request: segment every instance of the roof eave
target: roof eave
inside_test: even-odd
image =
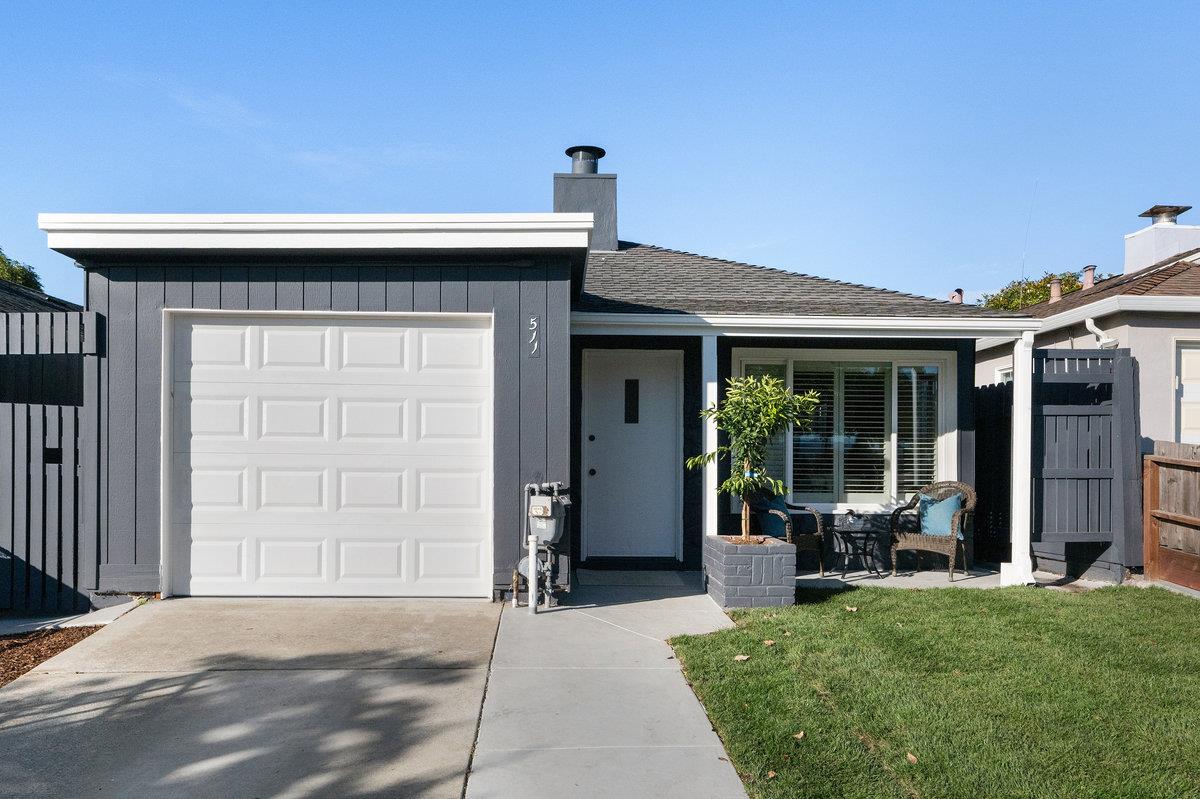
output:
[[[578,335],[598,334],[615,335],[697,335],[815,337],[878,337],[901,336],[915,338],[963,338],[976,339],[991,337],[1014,340],[1026,331],[1038,331],[1041,321],[1028,317],[1002,317],[988,318],[778,315],[656,313],[621,313],[574,311],[571,316],[572,333]]]

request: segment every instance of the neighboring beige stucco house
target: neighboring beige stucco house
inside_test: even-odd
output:
[[[1137,363],[1140,434],[1145,452],[1151,451],[1153,440],[1200,443],[1200,225],[1179,225],[1175,220],[1188,206],[1156,206],[1143,214],[1154,221],[1147,227],[1126,236],[1124,274],[1093,282],[1094,266],[1085,270],[1084,289],[1059,297],[1054,286],[1051,300],[1025,310],[1044,321],[1035,338],[1036,348],[1094,349],[1099,346],[1128,348]],[[983,340],[977,346],[975,385],[986,385],[1011,379],[1012,348]]]

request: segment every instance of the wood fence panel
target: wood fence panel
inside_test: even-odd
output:
[[[85,373],[95,371],[98,332],[96,316],[93,312],[0,313],[0,451],[0,607],[27,612],[71,612],[86,609],[91,601],[79,582],[80,522],[80,496],[87,479],[95,479],[94,470],[81,469],[80,414],[98,412],[94,395],[89,401],[88,384],[94,390],[95,380],[85,381]],[[93,463],[96,453],[87,449]],[[94,448],[94,436],[86,445]]]
[[[1145,455],[1143,468],[1144,482],[1143,496],[1145,526],[1143,546],[1146,578],[1168,581],[1200,591],[1200,446],[1156,441],[1153,455]]]

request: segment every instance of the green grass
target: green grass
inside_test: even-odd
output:
[[[735,612],[736,628],[702,636],[683,636],[670,642],[753,797],[1200,797],[1200,602],[1159,589],[1109,588],[1081,594],[1030,588],[988,590],[934,590],[868,589],[807,595],[795,608]]]

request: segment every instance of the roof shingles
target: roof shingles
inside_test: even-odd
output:
[[[631,242],[620,242],[617,252],[590,252],[584,288],[575,310],[623,313],[759,314],[768,315],[918,317],[1007,317],[1015,314],[964,304],[955,304],[909,294]]]
[[[60,299],[6,280],[0,280],[0,312],[34,312],[57,311],[78,311],[83,310],[80,306],[65,300]]]
[[[1200,255],[1200,248],[1183,252],[1133,273],[1114,276],[1097,282],[1093,288],[1077,290],[1065,295],[1057,302],[1043,302],[1026,308],[1025,312],[1037,318],[1046,318],[1111,297],[1124,295],[1183,296],[1200,296],[1200,264],[1192,259]]]

